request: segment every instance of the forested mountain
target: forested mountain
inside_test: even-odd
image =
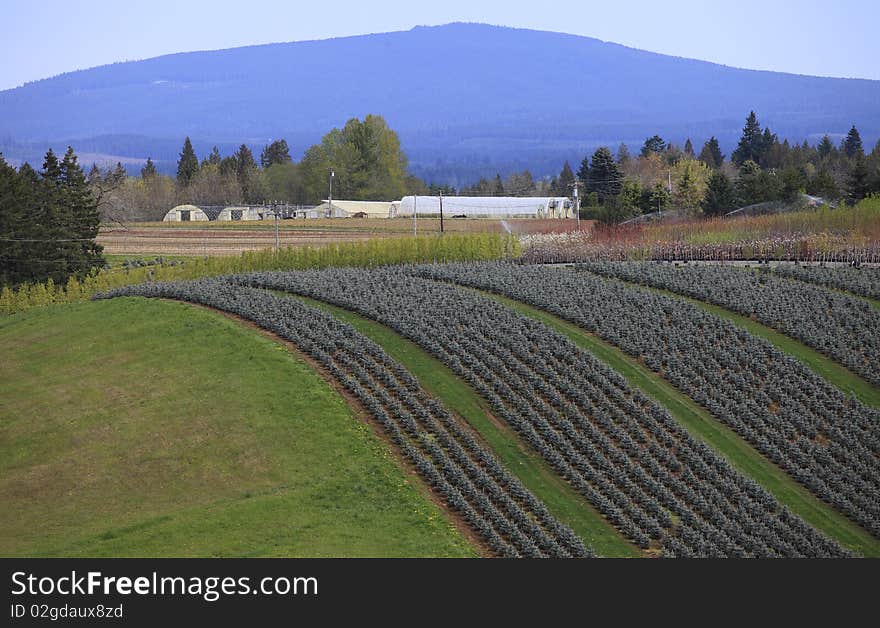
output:
[[[824,78],[740,69],[642,51],[586,37],[475,24],[453,24],[392,33],[177,54],[77,71],[0,92],[0,150],[11,160],[39,160],[49,145],[62,148],[71,142],[81,155],[101,154],[145,160],[150,155],[162,171],[174,170],[182,137],[189,135],[200,157],[216,144],[225,153],[244,142],[257,149],[272,138],[286,137],[296,160],[331,127],[340,127],[350,118],[380,113],[399,134],[413,171],[429,180],[461,184],[485,176],[529,168],[537,176],[558,172],[560,162],[577,160],[600,145],[638,144],[655,133],[680,144],[689,136],[699,143],[714,135],[729,154],[741,132],[744,112],[755,110],[780,138],[815,143],[825,133],[838,140],[856,123],[869,147],[880,137],[880,81]]]

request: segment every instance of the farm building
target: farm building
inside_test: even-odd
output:
[[[263,220],[266,212],[266,208],[260,207],[240,206],[224,207],[219,213],[216,220],[220,221],[257,220]],[[272,218],[271,214],[266,218]]]
[[[500,218],[525,217],[536,218],[564,218],[573,217],[572,201],[566,197],[483,197],[449,196],[442,199],[444,215],[450,217],[454,216]],[[440,215],[440,198],[436,196],[406,196],[400,201],[397,215],[412,215],[414,211],[420,215]]]
[[[201,208],[194,205],[185,204],[174,207],[168,211],[163,219],[164,222],[193,221],[208,221],[216,218],[216,214],[212,212],[208,212]]]
[[[387,218],[392,217],[392,203],[387,201],[368,201],[340,200],[332,199],[332,217],[351,217],[357,214],[364,214],[364,217],[375,218]],[[331,217],[329,213],[330,209],[330,201],[324,200],[322,203],[310,211],[309,217]]]
[[[228,207],[218,206],[198,206],[186,204],[176,206],[167,212],[163,220],[167,222],[185,221],[238,221],[259,220],[271,218],[271,214],[267,215],[267,208],[256,206],[232,206]]]

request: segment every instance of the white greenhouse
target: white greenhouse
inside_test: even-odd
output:
[[[517,218],[564,218],[575,217],[571,200],[566,197],[502,197],[444,196],[442,200],[444,217]],[[412,215],[414,211],[419,215],[440,215],[440,198],[436,196],[406,196],[400,201],[397,216]]]
[[[174,207],[167,212],[163,219],[164,222],[193,221],[208,221],[212,219],[203,209],[194,205],[186,204],[182,204]]]
[[[261,207],[243,206],[224,207],[219,213],[216,220],[221,221],[247,221],[260,220],[264,219],[265,208]],[[270,217],[267,215],[267,219]]]

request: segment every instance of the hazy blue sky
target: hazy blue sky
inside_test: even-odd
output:
[[[877,0],[800,1],[742,0],[733,3],[702,0],[533,1],[519,4],[510,0],[443,0],[425,4],[408,0],[301,0],[152,0],[140,3],[72,3],[68,0],[44,0],[38,3],[5,2],[0,32],[0,90],[63,72],[117,61],[140,59],[167,53],[408,29],[419,24],[435,25],[454,21],[473,21],[586,35],[652,51],[707,60],[734,66],[821,75],[880,79],[880,46],[877,38],[880,4]]]

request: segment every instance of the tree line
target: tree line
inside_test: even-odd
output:
[[[26,163],[16,170],[0,156],[0,285],[14,285],[32,281],[47,281],[60,285],[72,276],[86,277],[105,265],[101,246],[95,242],[100,222],[97,199],[72,148],[69,147],[60,161],[51,148],[46,154],[42,169],[38,172]]]
[[[104,197],[100,207],[106,219],[160,220],[168,209],[177,204],[213,205],[262,204],[276,200],[298,205],[316,205],[328,197],[330,170],[335,172],[333,183],[334,197],[356,200],[385,200],[399,198],[410,193],[427,193],[427,188],[423,182],[409,173],[407,160],[397,135],[380,115],[368,115],[362,120],[352,118],[340,129],[335,128],[325,135],[320,142],[308,148],[299,163],[293,160],[290,147],[285,139],[275,140],[264,146],[258,158],[247,144],[242,144],[232,155],[222,155],[216,146],[200,159],[189,137],[185,138],[180,152],[175,176],[160,175],[152,160],[148,159],[139,177],[130,177]],[[104,174],[105,179],[112,174],[112,170]]]
[[[584,215],[614,224],[644,213],[675,209],[690,215],[720,215],[738,208],[773,201],[791,204],[800,202],[804,194],[820,197],[826,203],[846,202],[852,204],[870,195],[880,193],[880,140],[868,155],[855,124],[837,146],[827,134],[816,144],[791,144],[760,124],[753,110],[747,118],[737,147],[727,159],[714,136],[706,140],[697,154],[689,138],[681,148],[657,135],[646,139],[637,155],[631,155],[626,144],[620,144],[615,156],[609,147],[602,147],[583,159],[575,178],[584,191]],[[570,170],[567,163],[557,180],[568,179]]]

